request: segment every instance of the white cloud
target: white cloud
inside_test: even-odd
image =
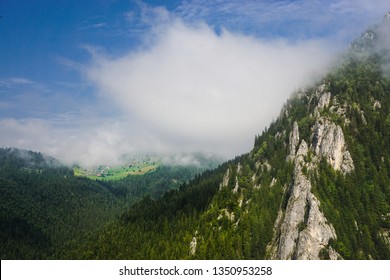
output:
[[[10,146],[41,151],[56,157],[69,164],[95,165],[105,163],[119,163],[123,154],[151,153],[176,154],[195,152],[211,153],[231,158],[252,148],[254,136],[262,131],[278,114],[282,105],[294,90],[309,83],[325,71],[330,54],[327,49],[327,45],[320,42],[310,41],[290,43],[281,40],[266,41],[224,31],[219,36],[207,24],[199,24],[195,27],[191,27],[175,19],[160,29],[160,33],[151,30],[153,44],[146,48],[114,59],[94,51],[91,65],[86,67],[86,76],[99,92],[99,101],[95,103],[96,108],[83,103],[77,112],[52,112],[45,120],[33,119],[18,120],[10,119],[0,120],[0,131],[8,131],[0,140],[0,146]],[[116,117],[108,119],[99,114],[102,105],[111,108],[120,107]]]
[[[0,79],[0,87],[7,88],[13,88],[19,86],[31,85],[35,85],[36,84],[32,81],[28,79],[20,77],[12,77],[10,78],[6,78]]]
[[[0,102],[0,107],[9,111],[13,108],[36,109],[47,116],[29,113],[34,119],[20,113],[19,120],[3,117],[0,121],[0,146],[11,146],[45,152],[69,164],[76,162],[85,166],[106,163],[118,163],[122,155],[147,152],[152,153],[164,153],[209,152],[230,157],[249,151],[252,147],[254,135],[260,133],[278,114],[282,105],[293,91],[312,82],[326,71],[335,42],[326,37],[327,41],[302,39],[316,36],[299,36],[299,32],[317,32],[335,30],[331,38],[344,38],[351,35],[351,30],[361,32],[372,22],[377,22],[386,11],[387,1],[358,1],[336,0],[324,6],[323,1],[196,1],[184,1],[174,12],[169,12],[163,7],[154,8],[140,2],[141,14],[137,15],[131,12],[124,15],[142,37],[144,44],[139,48],[121,56],[112,53],[104,54],[98,47],[90,48],[93,61],[88,65],[72,64],[73,68],[81,69],[86,78],[86,83],[97,89],[98,93],[90,99],[75,95],[75,100],[63,94],[56,94],[34,82],[20,77],[0,80],[0,88],[30,87],[34,90]],[[269,27],[286,31],[296,30],[297,34],[289,35],[288,40],[260,39],[255,31]],[[223,29],[217,35],[214,30],[217,24]],[[241,32],[247,34],[253,32],[257,37],[239,34]]]
[[[190,27],[176,19],[153,39],[154,45],[145,50],[130,53],[122,57],[113,59],[100,55],[96,55],[87,73],[92,82],[96,84],[103,96],[110,98],[140,122],[132,124],[139,130],[146,129],[162,142],[158,144],[169,150],[192,150],[221,153],[230,157],[249,150],[253,142],[254,135],[260,132],[278,113],[282,105],[294,90],[309,83],[326,68],[330,55],[326,45],[313,41],[290,43],[283,41],[263,41],[250,37],[224,31],[218,36],[209,26],[200,24],[195,27]]]
[[[118,121],[107,121],[87,122],[71,127],[64,127],[58,126],[45,120],[33,119],[20,120],[10,119],[0,119],[0,130],[8,132],[2,135],[0,142],[2,147],[15,147],[25,149],[40,151],[53,156],[68,164],[73,164],[77,163],[86,166],[92,166],[100,164],[117,164],[121,163],[121,156],[134,153],[133,147],[130,145],[133,141],[138,142],[137,137],[142,137],[138,132],[135,137],[123,130],[125,128],[125,124]]]
[[[344,44],[352,40],[362,32],[362,30],[373,24],[390,9],[390,5],[388,0],[332,0],[328,1],[308,0],[285,1],[251,0],[238,1],[234,0],[219,0],[213,1],[191,0],[189,1],[184,1],[176,8],[175,13],[180,17],[190,22],[201,19],[206,21],[213,25],[221,25],[237,31],[248,31],[252,33],[266,34],[272,36],[276,33],[280,35],[288,36],[292,39],[302,37],[306,38],[315,37],[320,37],[332,40],[334,44],[340,42]]]

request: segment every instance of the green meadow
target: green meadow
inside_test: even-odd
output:
[[[150,161],[138,161],[130,164],[126,164],[119,166],[100,166],[96,168],[86,169],[79,166],[74,166],[73,171],[75,176],[86,177],[93,180],[104,180],[108,181],[115,180],[119,180],[124,178],[130,175],[143,175],[147,173],[155,170],[160,164],[156,162]]]

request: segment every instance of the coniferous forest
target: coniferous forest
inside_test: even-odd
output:
[[[74,176],[72,169],[63,165],[54,159],[37,152],[8,148],[0,149],[1,229],[1,253],[2,259],[34,259],[59,258],[67,257],[67,252],[84,243],[87,237],[92,236],[102,229],[104,225],[119,217],[126,208],[147,195],[151,199],[156,199],[168,190],[177,188],[200,172],[202,168],[195,166],[175,166],[165,165],[159,167],[153,172],[140,176],[131,176],[118,181],[100,181]]]
[[[390,259],[390,93],[389,48],[377,48],[376,40],[380,40],[380,27],[369,32],[377,32],[378,36],[370,39],[363,36],[352,44],[351,48],[317,85],[294,94],[283,107],[279,117],[254,139],[254,146],[252,150],[211,170],[200,173],[196,169],[162,166],[155,171],[138,177],[130,177],[114,182],[95,181],[74,176],[72,170],[53,159],[40,153],[7,148],[0,150],[0,250],[2,259],[273,259],[277,258],[300,259],[304,254],[316,259]],[[304,244],[305,236],[315,239],[315,234],[326,236],[317,246]],[[302,212],[302,219],[294,223],[290,215],[293,208]],[[308,186],[300,209],[297,204],[304,191],[297,190],[304,185]],[[295,240],[289,241],[288,233],[295,234]]]

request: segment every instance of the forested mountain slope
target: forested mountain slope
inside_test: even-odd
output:
[[[103,225],[118,215],[123,205],[108,186],[101,183],[74,177],[71,169],[62,166],[55,160],[46,158],[40,153],[14,149],[0,149],[0,156],[0,221],[1,225],[0,229],[1,255],[2,259],[48,258],[58,249],[67,249],[67,243],[79,241],[87,233],[99,226]]]
[[[74,176],[72,169],[62,165],[57,160],[36,152],[8,148],[0,150],[0,254],[2,259],[35,259],[66,258],[76,248],[82,247],[86,239],[96,235],[103,226],[118,217],[126,208],[147,195],[154,199],[161,197],[164,192],[177,188],[184,182],[188,181],[204,168],[200,166],[176,166],[164,165],[159,167],[154,171],[141,176],[130,176],[124,179],[110,182],[96,181]]]
[[[390,16],[386,15],[382,24],[373,27],[352,44],[349,52],[342,57],[339,64],[316,86],[298,92],[286,103],[279,116],[262,134],[256,137],[253,151],[221,166],[217,171],[206,173],[179,190],[168,193],[161,199],[155,200],[145,199],[123,214],[119,220],[105,227],[98,239],[90,240],[87,253],[77,255],[86,258],[138,259],[142,258],[197,259],[390,259],[390,105],[389,46]]]

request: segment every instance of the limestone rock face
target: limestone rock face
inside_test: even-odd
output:
[[[331,99],[331,93],[329,92],[325,92],[327,93],[322,94],[319,100],[317,107],[318,109],[322,109],[328,106],[329,106]]]
[[[227,170],[224,176],[222,181],[219,186],[220,187],[220,191],[223,187],[227,187],[229,183],[230,169],[227,169]]]
[[[381,102],[377,100],[374,100],[374,104],[373,105],[374,109],[381,109],[382,107]]]
[[[336,170],[341,170],[344,174],[349,172],[354,169],[353,161],[350,154],[347,150],[344,135],[341,127],[327,119],[321,117],[317,119],[317,120],[313,128],[311,149],[315,152],[316,155],[324,157],[332,167]]]
[[[349,173],[354,169],[354,164],[351,156],[349,152],[350,151],[345,151],[345,154],[344,152],[342,163],[340,167],[341,170],[344,174]]]
[[[299,144],[299,128],[297,122],[295,122],[294,121],[292,130],[290,134],[289,146],[289,150],[290,152],[288,158],[292,160],[294,158],[298,144]]]
[[[194,236],[190,244],[190,253],[191,255],[195,255],[196,251],[197,243],[197,238]]]
[[[299,234],[299,239],[297,244],[296,255],[296,259],[318,259],[319,255],[319,252],[323,249],[325,244],[328,244],[331,238],[336,238],[336,234],[334,229],[332,225],[328,224],[327,220],[323,214],[319,209],[320,203],[316,197],[312,193],[308,193],[307,202],[305,206],[307,210],[305,214],[308,216],[305,219],[306,226]]]
[[[338,259],[342,257],[330,246],[330,240],[337,240],[337,234],[333,226],[321,210],[321,203],[312,190],[313,174],[318,174],[319,163],[323,157],[335,170],[341,171],[344,175],[354,170],[354,163],[348,148],[342,127],[338,123],[347,122],[346,112],[349,104],[340,105],[339,101],[328,92],[326,84],[322,84],[316,90],[314,94],[310,91],[299,93],[297,98],[303,98],[307,105],[308,112],[306,120],[288,121],[292,128],[285,128],[275,133],[275,139],[283,144],[287,148],[286,159],[293,166],[292,179],[290,183],[283,182],[283,189],[285,196],[281,203],[276,220],[273,227],[273,238],[267,246],[267,257],[271,259],[319,259],[325,256],[331,259]],[[223,230],[220,224],[224,223],[236,229],[240,223],[242,216],[249,213],[247,206],[251,200],[244,197],[246,189],[250,184],[253,192],[265,187],[273,188],[281,183],[278,177],[274,175],[274,168],[265,156],[259,157],[255,152],[251,155],[256,161],[254,165],[255,169],[248,173],[247,166],[238,163],[236,168],[232,165],[227,169],[219,186],[220,190],[229,186],[231,199],[238,208],[232,209],[223,205],[217,205],[219,212],[214,211],[217,222],[213,221],[208,225],[218,233]],[[199,247],[203,240],[201,236],[195,236],[190,243],[190,255],[195,254],[197,241]],[[269,186],[261,186],[263,173],[271,174]],[[283,111],[282,116],[288,116],[288,104]],[[242,176],[250,176],[248,181],[239,180]],[[298,126],[298,121],[302,124],[302,128]],[[333,119],[341,121],[336,124]],[[240,182],[250,182],[246,184]]]
[[[319,259],[321,250],[325,250],[331,259],[341,258],[339,254],[329,246],[329,240],[338,238],[334,228],[320,210],[320,202],[312,192],[312,187],[310,179],[310,173],[317,172],[318,163],[323,157],[336,170],[340,171],[344,174],[351,172],[354,168],[353,160],[348,150],[342,128],[330,119],[321,115],[325,108],[329,107],[330,111],[344,117],[344,108],[339,106],[336,99],[332,101],[331,93],[325,91],[326,86],[322,85],[317,88],[314,98],[319,98],[314,110],[315,122],[311,129],[310,144],[300,139],[298,123],[294,121],[289,139],[287,160],[293,161],[294,167],[293,180],[290,185],[287,193],[288,199],[285,209],[280,208],[277,219],[274,225],[274,238],[267,247],[268,253],[271,259]]]
[[[235,179],[235,186],[233,190],[232,189],[233,193],[237,193],[239,190],[239,186],[240,188],[238,181],[238,176],[236,176]],[[242,168],[241,164],[239,163],[238,162],[237,169],[237,175],[240,175]]]
[[[293,259],[295,254],[296,246],[296,240],[298,240],[299,234],[299,224],[304,221],[306,203],[308,194],[311,188],[310,183],[301,173],[301,165],[305,149],[307,152],[307,145],[303,140],[298,151],[301,154],[295,160],[294,180],[290,188],[290,197],[285,212],[284,218],[281,225],[280,234],[280,238],[277,247],[278,247],[277,254],[274,258],[279,259]]]
[[[308,151],[308,146],[307,144],[303,139],[296,153],[295,161],[296,167],[296,168],[301,167],[301,166],[304,162],[304,161],[303,157],[307,155]]]
[[[322,110],[330,105],[332,99],[331,98],[332,96],[330,92],[325,92],[326,86],[325,84],[321,84],[316,90],[315,94],[311,98],[317,97],[318,98],[318,102],[315,108],[314,109],[314,115],[317,117],[319,117]]]
[[[289,190],[290,195],[283,218],[278,216],[275,227],[280,229],[279,238],[275,236],[269,249],[271,258],[276,259],[319,259],[319,254],[321,250],[327,246],[331,238],[336,238],[336,234],[333,226],[329,224],[326,218],[319,208],[320,202],[311,191],[311,185],[310,181],[303,173],[303,167],[306,166],[305,157],[309,150],[308,146],[303,139],[294,158],[294,178]],[[332,252],[331,257],[337,256],[338,253]]]

